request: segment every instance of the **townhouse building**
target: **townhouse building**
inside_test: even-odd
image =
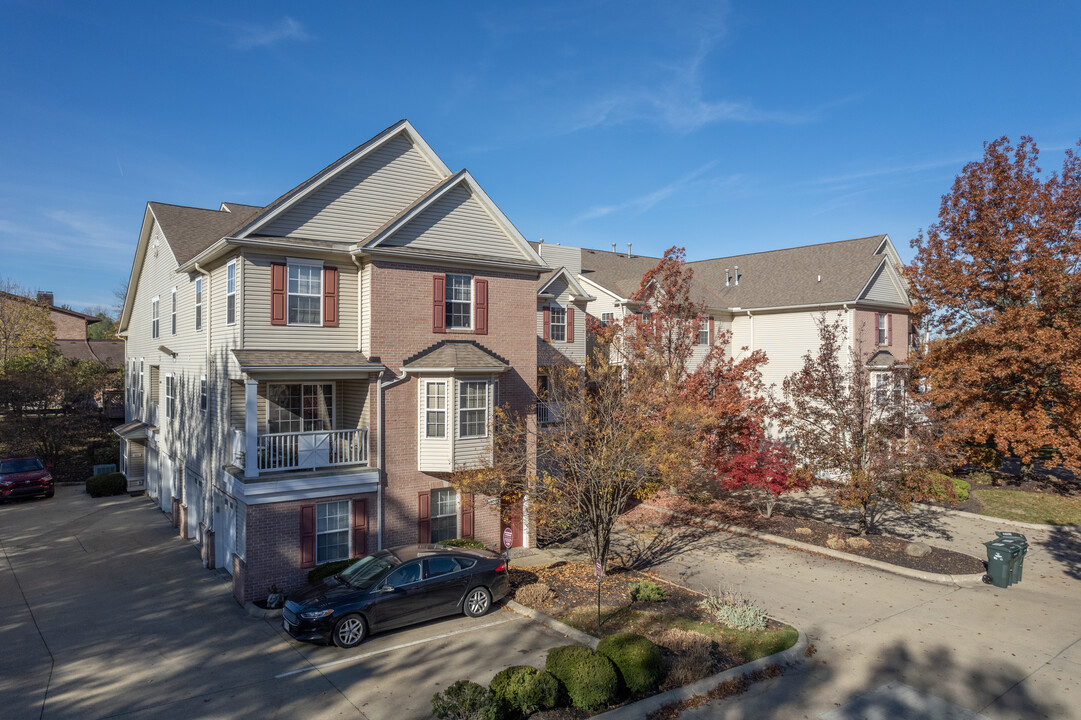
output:
[[[537,278],[552,271],[466,170],[451,172],[408,121],[402,120],[338,159],[264,207],[225,202],[213,210],[149,202],[145,210],[119,329],[126,342],[127,381],[121,459],[131,490],[145,489],[182,535],[198,543],[205,566],[228,570],[239,603],[266,595],[272,585],[289,592],[303,586],[310,568],[394,545],[470,536],[493,545],[508,525],[518,545],[532,542],[521,512],[507,512],[502,499],[459,494],[446,482],[450,471],[487,460],[490,411],[497,404],[532,413],[537,380],[536,297]]]

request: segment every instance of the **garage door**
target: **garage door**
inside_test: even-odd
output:
[[[228,573],[232,574],[232,556],[235,552],[236,542],[236,500],[216,490],[214,494],[214,519],[215,559],[216,567],[225,569]]]

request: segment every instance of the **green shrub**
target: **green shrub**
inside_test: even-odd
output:
[[[635,693],[649,692],[657,686],[663,676],[663,662],[660,650],[654,643],[647,638],[634,633],[620,633],[605,637],[599,643],[597,651],[611,660],[618,670],[627,689]]]
[[[629,589],[632,601],[651,602],[658,602],[664,600],[667,596],[667,592],[657,584],[649,580],[642,580],[642,581],[630,583]]]
[[[559,680],[574,706],[588,710],[598,709],[609,705],[618,698],[619,676],[615,667],[607,657],[587,647],[576,645],[556,647],[549,651],[546,662],[546,670]]]
[[[951,477],[952,482],[956,499],[959,503],[969,499],[971,487],[969,483],[961,478]]]
[[[495,676],[490,684],[490,690],[495,699],[504,707],[511,708],[527,716],[539,710],[554,708],[558,700],[559,690],[559,682],[551,673],[529,666],[513,666],[502,671]]]
[[[431,702],[433,715],[441,720],[498,720],[500,714],[498,705],[490,691],[473,681],[459,680],[440,693],[434,695]]]
[[[113,472],[92,476],[86,480],[86,492],[93,497],[113,496],[123,494],[127,491],[127,482],[123,473],[119,472]]]
[[[487,549],[486,545],[482,542],[468,538],[455,538],[439,541],[435,544],[440,545],[463,548],[482,549]]]
[[[720,590],[715,594],[711,591],[707,591],[706,597],[697,604],[712,615],[716,621],[738,630],[750,629],[755,630],[764,630],[766,623],[766,616],[764,611],[758,607],[747,597],[738,592],[726,590]]]
[[[969,482],[973,484],[982,484],[986,485],[995,484],[995,478],[990,473],[982,471],[969,473],[968,478]]]
[[[356,561],[356,559],[349,559],[338,561],[330,562],[320,565],[313,569],[307,574],[308,582],[313,585],[325,578],[339,573]]]

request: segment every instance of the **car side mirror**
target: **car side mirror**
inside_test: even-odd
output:
[[[387,593],[394,592],[395,588],[393,586],[385,585],[380,588],[380,592],[383,593]]]

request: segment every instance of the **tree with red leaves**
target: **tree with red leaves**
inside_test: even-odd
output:
[[[943,414],[949,441],[967,449],[969,461],[992,466],[1004,455],[1017,455],[1027,467],[1042,453],[1071,468],[1081,470],[1081,155],[1067,149],[1061,173],[1042,177],[1035,141],[1025,136],[1015,148],[1005,136],[985,145],[984,159],[967,164],[942,200],[937,222],[911,242],[917,254],[906,270],[923,324],[933,335],[914,368],[925,384],[927,397]]]
[[[728,490],[742,490],[749,493],[751,502],[764,517],[770,518],[777,501],[782,494],[809,489],[812,484],[812,477],[806,472],[800,472],[795,469],[787,449],[783,443],[760,436],[743,440],[741,450],[727,459],[723,466],[722,487]]]

